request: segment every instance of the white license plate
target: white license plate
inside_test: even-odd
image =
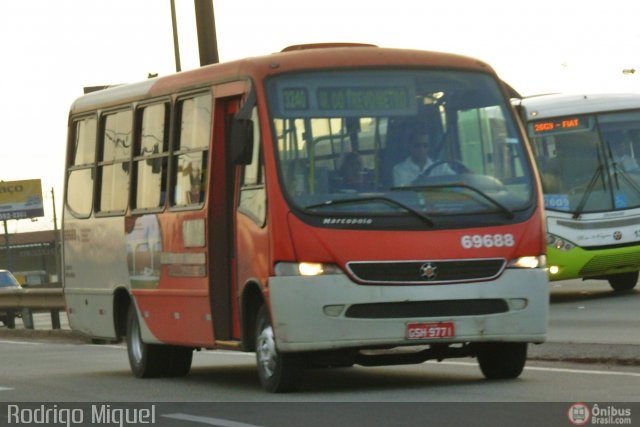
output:
[[[436,322],[432,323],[407,323],[405,337],[409,340],[422,340],[437,339],[450,338],[455,336],[455,327],[453,322]]]

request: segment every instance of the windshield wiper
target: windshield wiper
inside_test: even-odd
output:
[[[618,175],[622,176],[627,183],[639,194],[640,194],[640,186],[629,176],[628,172],[618,166],[618,163],[614,163],[614,176],[616,184],[616,185],[619,189],[620,185],[618,181]]]
[[[593,175],[588,184],[584,194],[580,200],[578,204],[576,209],[573,214],[573,219],[577,219],[581,214],[585,207],[588,200],[599,177],[602,173],[603,169],[603,165],[601,163],[595,170]]]
[[[464,188],[472,191],[480,196],[491,204],[496,207],[510,219],[514,219],[515,215],[511,210],[493,198],[482,191],[474,187],[464,183],[453,183],[449,184],[427,185],[404,186],[393,187],[389,190],[396,191],[409,191],[432,190],[447,188]]]
[[[360,197],[329,200],[322,203],[309,205],[304,207],[306,209],[312,209],[333,206],[343,204],[366,202],[372,202],[379,201],[399,207],[409,212],[420,219],[429,226],[434,226],[433,220],[425,214],[405,204],[391,198],[380,196],[369,196],[367,197]]]

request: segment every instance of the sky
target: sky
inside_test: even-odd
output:
[[[371,43],[382,47],[405,48],[456,53],[474,57],[489,63],[503,79],[523,95],[557,92],[640,92],[640,3],[636,0],[610,0],[606,2],[585,2],[581,0],[545,0],[510,2],[502,0],[324,0],[320,1],[284,0],[213,0],[220,62],[277,52],[290,45],[321,42],[352,42]],[[146,79],[149,73],[168,75],[176,71],[169,0],[1,0],[0,5],[0,95],[0,125],[3,137],[0,141],[0,180],[41,179],[46,216],[37,220],[8,220],[9,233],[53,229],[53,194],[59,226],[62,213],[65,147],[69,106],[87,86],[134,82]],[[199,64],[193,0],[175,0],[182,71],[197,68]],[[634,74],[624,74],[625,68],[639,70]]]

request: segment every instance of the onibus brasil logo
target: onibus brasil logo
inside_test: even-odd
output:
[[[632,408],[611,404],[604,405],[595,403],[590,406],[582,402],[573,404],[569,408],[567,414],[569,420],[573,425],[582,426],[588,423],[600,425],[632,425]]]
[[[575,403],[569,407],[567,415],[570,421],[573,425],[580,426],[586,425],[591,417],[591,412],[589,408],[586,404],[582,403]]]

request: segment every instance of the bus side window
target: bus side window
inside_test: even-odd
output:
[[[74,122],[73,136],[74,142],[71,148],[72,152],[69,153],[69,166],[66,195],[67,199],[67,205],[76,217],[85,217],[90,215],[93,202],[93,187],[96,145],[97,121],[95,117],[91,117],[80,120]]]
[[[102,148],[98,165],[99,186],[98,197],[99,202],[98,211],[108,213],[123,213],[127,207],[129,188],[129,172],[132,141],[133,115],[132,110],[125,110],[103,116],[102,123]]]
[[[266,220],[266,203],[265,180],[263,160],[261,152],[261,142],[258,119],[257,110],[255,106],[252,113],[253,131],[254,138],[252,159],[250,164],[243,166],[240,190],[239,206],[238,210],[252,218],[258,225],[263,226]]]
[[[206,192],[207,161],[211,132],[211,94],[207,93],[180,100],[178,104],[178,122],[180,126],[178,138],[174,149],[172,181],[173,188],[172,199],[172,206],[198,206],[203,203]]]
[[[167,103],[147,105],[138,111],[138,121],[140,130],[137,140],[134,157],[134,175],[136,179],[134,202],[134,209],[157,209],[163,207],[165,202],[163,195],[166,191],[166,184],[168,160],[168,140],[169,108]]]

